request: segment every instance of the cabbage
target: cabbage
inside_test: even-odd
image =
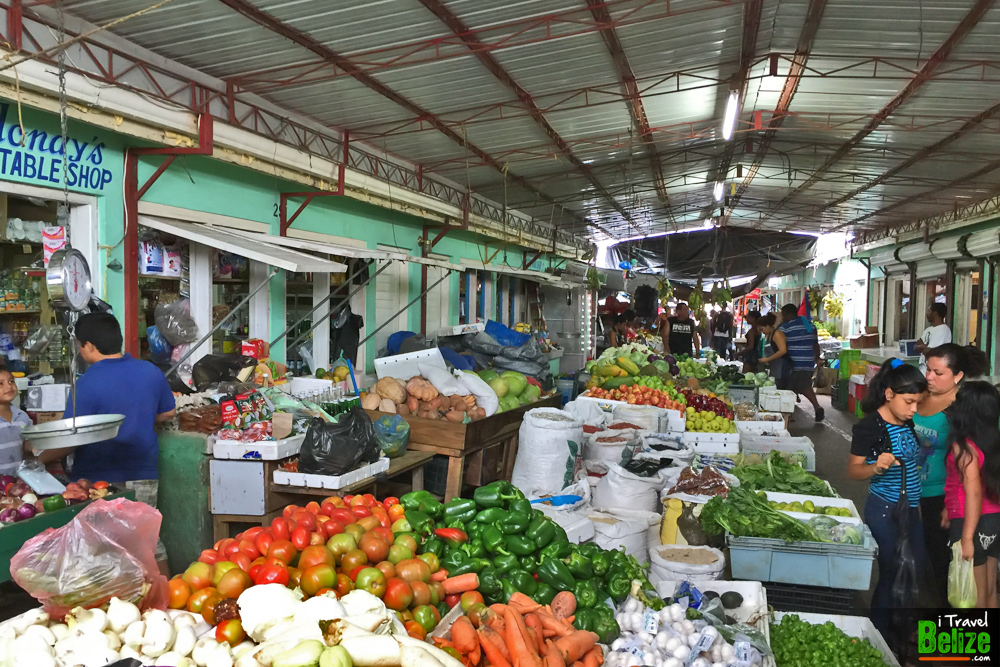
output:
[[[747,372],[744,376],[744,381],[747,383],[754,383],[756,379],[756,375],[755,374],[751,372]]]
[[[768,378],[769,377],[767,373],[763,372],[758,372],[756,375],[756,381],[759,382],[765,382]]]

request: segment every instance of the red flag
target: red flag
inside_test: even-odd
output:
[[[811,319],[810,309],[808,296],[810,291],[806,288],[803,292],[803,298],[798,310],[798,315],[806,317],[807,319]]]

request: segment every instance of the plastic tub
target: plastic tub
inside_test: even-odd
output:
[[[747,434],[741,437],[741,449],[744,455],[757,454],[763,458],[767,456],[771,451],[778,451],[785,454],[796,455],[801,454],[804,459],[802,466],[806,471],[812,472],[816,471],[816,459],[815,448],[811,440],[806,437],[772,437]],[[751,422],[755,423],[767,423],[765,422]]]
[[[886,642],[868,617],[812,613],[786,612],[775,612],[773,616],[775,621],[779,622],[784,615],[793,613],[802,620],[811,624],[819,625],[831,622],[846,634],[853,637],[867,639],[875,648],[881,652],[884,660],[891,667],[899,667],[899,663]]]

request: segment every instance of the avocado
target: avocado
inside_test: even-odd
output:
[[[735,609],[740,607],[743,603],[743,596],[737,592],[733,591],[729,591],[720,595],[720,598],[724,608],[729,609]]]
[[[703,591],[703,598],[709,600],[714,599],[720,597],[718,592],[713,591]]]

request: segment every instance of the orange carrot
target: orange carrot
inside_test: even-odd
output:
[[[480,645],[482,650],[490,664],[494,667],[511,667],[509,660],[505,657],[496,644],[490,639],[485,631],[491,628],[485,627],[477,630]]]
[[[541,660],[538,655],[533,644],[528,636],[527,629],[524,624],[523,620],[517,612],[508,606],[505,611],[506,633],[507,644],[512,656],[514,667],[541,667]]]
[[[551,609],[556,618],[563,619],[573,615],[577,606],[577,601],[573,593],[567,591],[563,591],[556,594],[550,604]]]
[[[587,631],[578,631],[561,638],[555,642],[555,646],[560,652],[567,663],[575,662],[579,660],[597,644],[598,637],[595,633]]]
[[[504,613],[507,607],[506,605],[501,604],[497,603],[490,606],[489,609],[495,613],[499,618],[503,619]]]
[[[519,592],[515,592],[510,598],[508,604],[521,614],[525,614],[536,611],[542,607],[527,596]]]
[[[540,611],[535,614],[539,620],[545,633],[550,636],[555,636],[562,637],[571,634],[576,631],[571,624],[563,620],[558,619],[547,613],[543,613]]]
[[[470,591],[476,590],[479,586],[479,575],[473,572],[453,577],[447,578],[442,583],[446,594],[459,594]]]
[[[473,652],[479,645],[478,639],[474,628],[469,620],[466,616],[460,616],[453,624],[451,628],[451,633],[452,643],[459,652],[463,654],[467,654]]]
[[[491,643],[508,664],[511,660],[511,656],[502,635],[492,626],[484,626],[479,629],[480,638],[485,639]]]
[[[573,663],[572,667],[584,667],[584,663],[581,661],[577,661]]]
[[[444,582],[448,577],[448,571],[444,569],[440,569],[431,575],[431,581],[440,582]]]
[[[584,656],[583,661],[585,667],[599,667],[603,664],[604,660],[603,652],[599,646],[595,646]]]
[[[524,614],[524,623],[528,630],[533,636],[537,650],[540,656],[544,657],[547,651],[544,650],[544,640],[542,624],[538,616],[534,614]]]
[[[555,650],[551,642],[548,642],[548,652],[546,655],[544,662],[544,667],[566,667],[566,666],[558,650]]]

